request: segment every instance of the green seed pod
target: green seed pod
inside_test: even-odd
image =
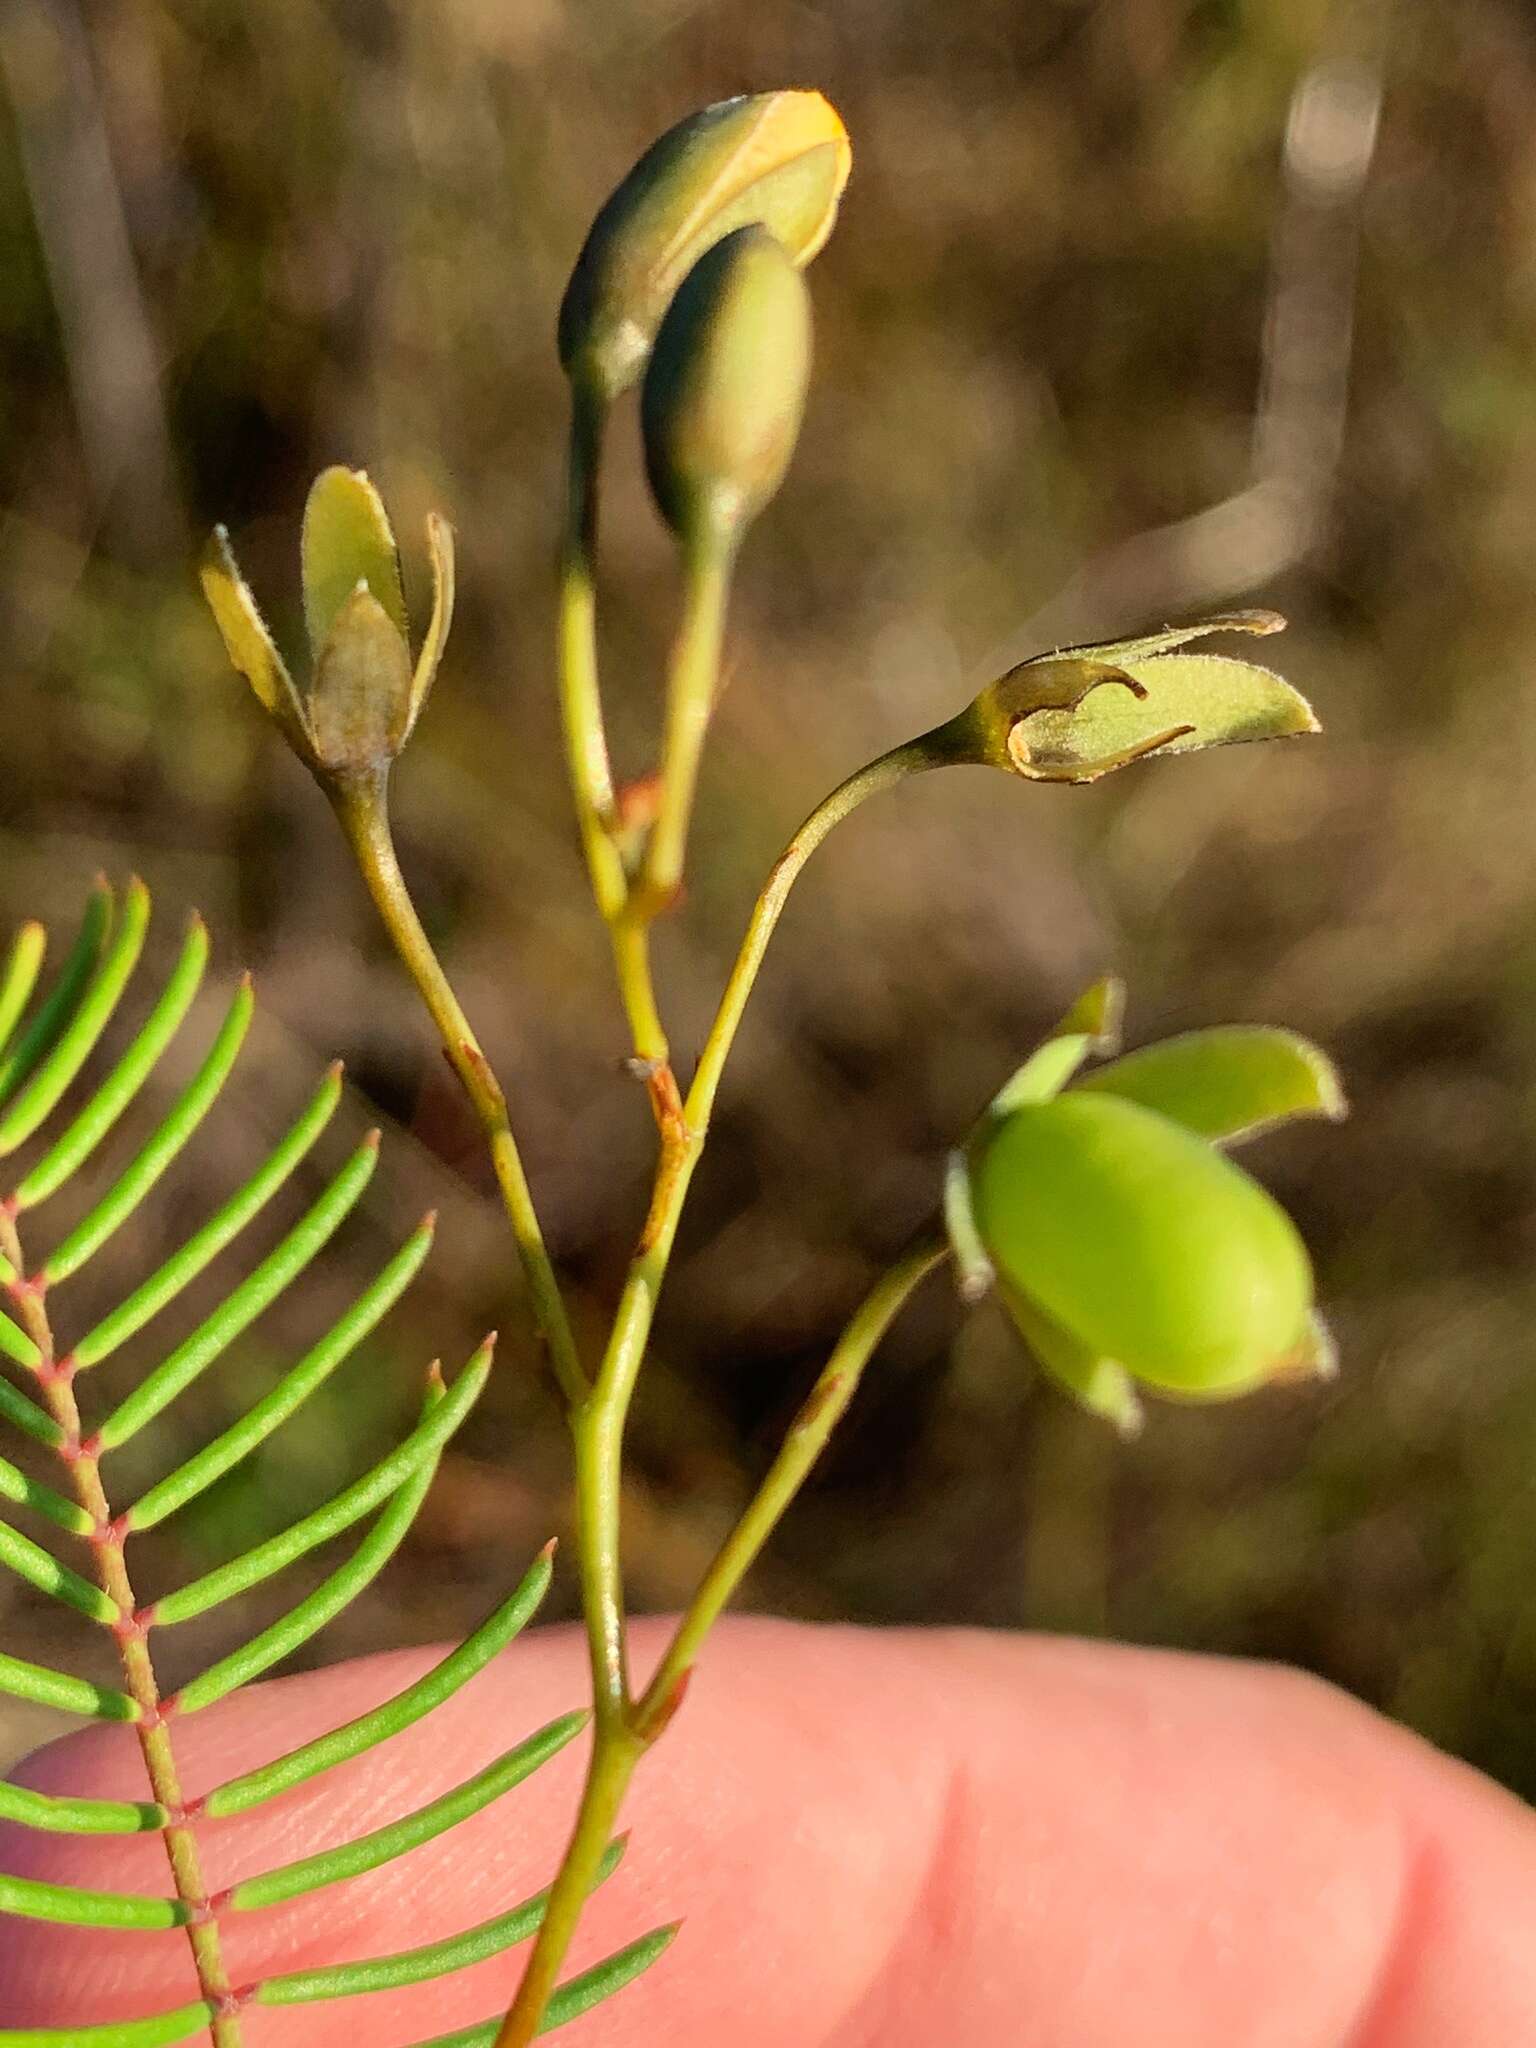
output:
[[[829,237],[850,168],[851,149],[841,118],[821,94],[810,91],[779,91],[736,98],[707,107],[672,127],[647,150],[601,208],[583,245],[559,312],[559,359],[574,382],[587,384],[602,401],[612,400],[639,377],[670,301],[684,276],[711,245],[741,226],[760,222],[776,237],[796,265],[808,264]]]
[[[759,226],[740,228],[710,248],[684,279],[660,329],[642,393],[642,425],[648,477],[659,508],[678,537],[729,543],[757,516],[779,487],[798,437],[810,367],[811,331],[808,291],[796,267],[773,236]]]
[[[1046,1364],[1081,1394],[1092,1365],[1108,1366],[1163,1392],[1205,1399],[1237,1395],[1308,1360],[1314,1355],[1313,1284],[1308,1255],[1291,1221],[1265,1190],[1202,1138],[1137,1103],[1106,1094],[1071,1093],[1020,1107],[980,1134],[970,1171],[975,1228],[1027,1335]]]
[[[234,561],[224,529],[216,529],[200,567],[202,585],[232,661],[307,765],[329,786],[360,784],[380,776],[408,739],[434,680],[452,617],[454,590],[452,529],[434,514],[427,529],[433,576],[433,604],[429,625],[413,669],[395,536],[381,502],[366,473],[333,466],[318,477],[306,501],[301,546],[301,580],[313,668],[307,688],[297,688]]]

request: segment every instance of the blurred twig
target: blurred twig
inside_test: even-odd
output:
[[[59,319],[84,456],[98,513],[122,554],[142,562],[181,547],[182,526],[160,384],[158,354],[139,283],[85,25],[71,0],[4,0],[0,7],[0,71],[12,107],[25,179]]]
[[[1377,137],[1384,80],[1380,53],[1373,58],[1327,56],[1308,68],[1292,96],[1285,134],[1280,204],[1272,238],[1268,303],[1249,477],[1242,488],[1193,514],[1134,535],[1089,560],[988,665],[1000,669],[1042,646],[1063,645],[1113,624],[1178,613],[1257,589],[1312,554],[1327,531],[1345,430],[1363,199]]]

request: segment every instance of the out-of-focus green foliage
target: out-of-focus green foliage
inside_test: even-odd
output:
[[[824,86],[861,140],[844,228],[812,271],[820,364],[796,461],[739,574],[730,680],[701,797],[689,904],[658,936],[680,1055],[699,1037],[760,874],[801,815],[850,766],[939,718],[1022,655],[1241,603],[1275,604],[1292,619],[1287,666],[1329,728],[1320,743],[1151,765],[1084,792],[929,777],[839,834],[785,925],[717,1118],[634,1437],[632,1581],[641,1601],[668,1604],[694,1577],[850,1307],[929,1210],[945,1146],[1078,986],[1111,964],[1138,989],[1138,1035],[1279,1014],[1338,1052],[1356,1112],[1324,1148],[1273,1133],[1251,1159],[1304,1229],[1343,1358],[1336,1385],[1152,1421],[1131,1450],[1022,1379],[1003,1317],[954,1318],[936,1289],[892,1339],[822,1474],[759,1570],[757,1597],[795,1612],[1063,1626],[1299,1659],[1536,1793],[1529,1480],[1536,1463],[1536,719],[1522,651],[1536,639],[1536,37],[1518,0],[1397,12],[1382,56],[1373,9],[1339,0],[1150,0],[1137,8],[874,0],[825,11],[655,4],[188,5],[77,11],[92,93],[64,97],[29,7],[8,16],[0,161],[0,603],[7,626],[0,910],[63,917],[96,866],[142,864],[164,900],[197,900],[258,972],[264,1007],[227,1144],[232,1179],[319,1050],[344,1052],[381,1113],[412,1132],[372,1242],[434,1200],[452,1222],[401,1345],[466,1343],[501,1312],[501,1239],[466,1116],[416,1024],[312,786],[233,699],[193,577],[194,535],[227,516],[280,645],[302,642],[288,510],[325,463],[366,464],[406,534],[439,506],[461,534],[460,614],[427,720],[394,779],[402,851],[498,1066],[549,1076],[523,1122],[556,1251],[596,1300],[633,1232],[651,1135],[587,923],[557,761],[547,618],[565,404],[550,328],[586,219],[650,135],[701,101],[794,76]],[[514,1343],[392,1586],[332,1649],[463,1630],[488,1603],[509,1546],[541,1542],[565,1499],[560,1426]],[[644,495],[631,417],[621,408],[604,527],[615,748],[636,776],[672,614],[672,549]],[[176,1536],[169,1578],[270,1533],[386,1444],[398,1376],[383,1371],[291,1445],[306,1500],[231,1473]],[[1329,394],[1284,379],[1341,293],[1352,344],[1342,435],[1284,440]],[[1381,129],[1358,208],[1340,208],[1352,101],[1381,56]],[[132,264],[68,261],[107,190]],[[29,1593],[6,1594],[6,1646],[47,1657],[52,1623]],[[190,1403],[188,1444],[251,1400],[250,1385]],[[276,1317],[261,1331],[274,1375],[314,1333]],[[217,1615],[186,1629],[188,1671],[225,1649]]]

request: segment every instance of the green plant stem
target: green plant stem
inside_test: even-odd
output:
[[[636,1763],[662,1731],[677,1697],[677,1684],[735,1583],[805,1474],[794,1477],[794,1460],[807,1452],[805,1470],[825,1440],[802,1414],[799,1441],[769,1475],[771,1518],[758,1529],[756,1502],[699,1590],[677,1673],[662,1687],[659,1673],[638,1708],[631,1696],[627,1672],[620,1533],[623,1436],[627,1416],[689,1186],[707,1136],[708,1121],[730,1050],[774,929],[799,872],[833,828],[869,797],[934,764],[918,742],[896,748],[851,776],[816,807],[777,861],[756,906],[680,1116],[664,1134],[653,1194],[596,1383],[572,1414],[583,1607],[594,1686],[594,1740],[580,1808],[534,1949],[494,2048],[526,2048],[534,2038]],[[845,1339],[843,1372],[865,1338],[871,1350],[887,1322],[933,1261],[918,1253],[897,1269],[898,1300],[876,1290]],[[828,1431],[841,1408],[828,1411]]]
[[[646,845],[637,894],[641,914],[653,918],[671,905],[682,882],[688,833],[703,749],[718,692],[726,610],[735,549],[733,541],[706,524],[683,547],[683,612],[670,663],[657,818]]]
[[[579,379],[572,385],[572,414],[567,476],[567,509],[559,563],[557,673],[566,755],[582,844],[598,909],[611,927],[624,910],[628,890],[622,861],[613,837],[615,813],[613,784],[599,690],[596,644],[595,575],[599,467],[607,404],[596,388]]]
[[[848,1324],[792,1424],[771,1467],[739,1522],[726,1538],[686,1610],[662,1660],[635,1709],[632,1722],[646,1741],[665,1726],[703,1643],[807,1477],[853,1397],[869,1359],[893,1321],[921,1282],[949,1255],[945,1240],[930,1240],[917,1247],[882,1276]]]
[[[234,2003],[217,1920],[208,1913],[209,1893],[194,1832],[184,1817],[185,1803],[169,1728],[161,1713],[161,1697],[145,1630],[128,1621],[115,1630],[126,1690],[140,1711],[135,1727],[153,1798],[170,1817],[161,1832],[178,1898],[193,1914],[185,1926],[201,1993],[211,2008],[209,2028],[215,2048],[243,2048],[244,2034]],[[124,1617],[134,1617],[139,1608],[124,1554],[124,1534],[114,1522],[97,1459],[85,1446],[71,1371],[61,1370],[43,1293],[22,1280],[12,1288],[19,1312],[39,1355],[35,1370],[48,1411],[62,1433],[59,1451],[77,1501],[92,1522],[91,1548],[99,1583]],[[28,1271],[15,1219],[0,1207],[0,1251],[18,1277]]]
[[[503,1091],[427,937],[399,867],[381,785],[334,791],[333,802],[371,895],[398,954],[436,1024],[450,1062],[485,1130],[496,1176],[541,1331],[561,1390],[569,1404],[584,1400],[588,1384],[511,1125]]]
[[[619,822],[601,702],[597,648],[595,571],[599,504],[598,475],[608,402],[595,387],[578,378],[572,386],[572,413],[567,474],[567,508],[560,555],[557,613],[557,678],[568,773],[582,846],[595,902],[609,933],[616,977],[636,1059],[642,1063],[659,1126],[675,1111],[676,1088],[670,1076],[668,1039],[658,1009],[650,963],[648,918],[638,915],[616,836]]]

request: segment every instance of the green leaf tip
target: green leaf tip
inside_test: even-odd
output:
[[[1286,623],[1273,611],[1235,612],[1121,641],[1093,643],[1030,657],[983,690],[964,711],[917,743],[932,765],[969,762],[1002,767],[1029,780],[1084,784],[1154,754],[1197,751],[1216,746],[1316,733],[1321,727],[1308,701],[1280,676],[1256,664],[1223,656],[1179,652],[1190,641],[1217,632],[1274,633]]]
[[[455,589],[452,527],[435,512],[427,520],[427,548],[432,574],[432,607],[419,653],[413,665],[398,550],[383,502],[366,472],[334,464],[317,476],[306,501],[300,540],[301,580],[311,668],[310,681],[297,689],[236,565],[225,528],[215,528],[199,569],[202,585],[233,665],[248,681],[297,754],[329,790],[370,790],[381,779],[410,736],[435,679],[451,624]]]

